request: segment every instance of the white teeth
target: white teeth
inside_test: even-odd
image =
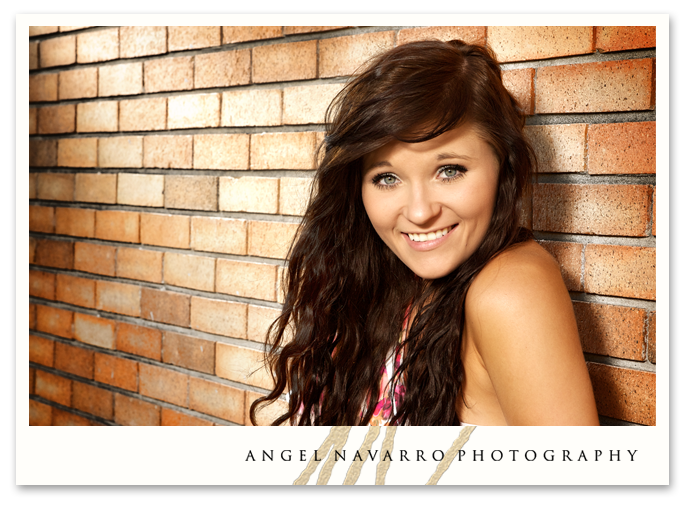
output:
[[[413,241],[418,242],[425,242],[433,240],[442,237],[448,233],[451,228],[447,227],[446,228],[439,230],[435,232],[431,232],[426,234],[421,234],[411,233],[407,234],[409,238]]]

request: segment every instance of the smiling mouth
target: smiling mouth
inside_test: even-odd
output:
[[[438,230],[433,232],[425,233],[408,233],[406,234],[411,241],[418,242],[426,242],[441,238],[451,231],[452,229],[456,227],[456,223],[455,225]]]

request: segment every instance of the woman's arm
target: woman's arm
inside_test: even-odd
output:
[[[562,280],[559,268],[554,259],[533,240],[512,248],[493,259],[479,274],[469,290],[466,304],[468,337],[473,340],[491,381],[507,424],[512,425],[599,425],[592,387],[583,356],[570,297]]]

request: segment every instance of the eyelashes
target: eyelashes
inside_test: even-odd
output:
[[[437,171],[436,176],[442,183],[450,183],[462,177],[467,172],[467,168],[461,165],[455,164],[451,164],[440,167]],[[370,182],[377,188],[383,190],[389,190],[396,187],[400,181],[397,175],[391,172],[384,172],[375,175]]]

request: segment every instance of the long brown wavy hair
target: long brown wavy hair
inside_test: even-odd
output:
[[[425,41],[402,45],[378,56],[338,94],[327,111],[327,130],[309,204],[301,228],[291,248],[284,288],[286,295],[281,316],[272,324],[267,337],[267,361],[275,381],[275,389],[252,404],[250,414],[254,425],[258,409],[289,391],[288,411],[273,422],[275,426],[287,421],[295,425],[366,425],[372,417],[380,392],[381,370],[391,350],[406,351],[392,381],[405,388],[391,423],[402,425],[459,425],[455,404],[464,380],[461,349],[466,294],[474,277],[497,253],[532,236],[530,231],[520,226],[522,199],[530,189],[530,177],[536,158],[523,134],[524,116],[517,102],[502,84],[500,67],[490,49],[457,41]],[[362,157],[392,141],[423,142],[466,123],[473,124],[495,152],[500,165],[499,183],[492,222],[479,248],[452,273],[427,282],[417,277],[381,240],[370,223],[361,198]],[[404,340],[399,339],[408,309],[414,315]]]

